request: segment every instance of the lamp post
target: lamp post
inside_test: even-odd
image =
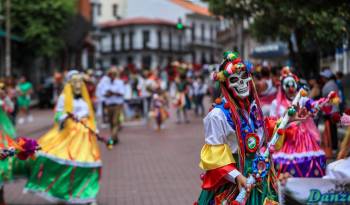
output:
[[[6,30],[5,49],[5,70],[6,76],[10,76],[11,74],[11,22],[10,17],[11,13],[10,12],[11,2],[10,0],[6,0],[5,10],[6,10],[5,14],[6,24]]]

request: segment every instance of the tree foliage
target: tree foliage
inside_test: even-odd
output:
[[[299,54],[303,57],[303,54],[307,52],[317,52],[327,50],[331,50],[341,45],[345,38],[349,38],[350,12],[350,3],[346,0],[280,0],[206,0],[209,4],[210,10],[216,14],[235,19],[253,19],[250,29],[255,37],[259,40],[274,39],[279,39],[289,42],[293,33],[295,38]],[[291,49],[291,54],[296,51]]]
[[[11,10],[12,32],[13,33],[24,38],[25,44],[35,55],[46,56],[54,56],[57,52],[64,44],[62,37],[62,33],[69,19],[75,12],[76,0],[29,0],[31,1],[23,0],[11,0]],[[1,0],[4,4],[5,0]]]

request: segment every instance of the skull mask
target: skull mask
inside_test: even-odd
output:
[[[242,70],[238,72],[236,72],[234,73],[229,76],[227,80],[227,84],[228,88],[232,91],[234,95],[244,99],[250,95],[250,88],[249,83],[252,79],[246,70]]]

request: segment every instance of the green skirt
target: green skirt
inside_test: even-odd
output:
[[[44,156],[38,156],[33,162],[31,169],[31,173],[27,183],[25,186],[25,192],[31,192],[47,199],[55,202],[78,203],[78,204],[95,202],[97,194],[99,190],[100,167],[84,167],[60,163],[57,161]]]
[[[0,143],[5,147],[7,147],[11,140],[15,139],[16,135],[15,129],[12,123],[5,113],[0,106]],[[14,172],[13,174],[14,166],[14,159],[15,158],[11,157],[4,160],[0,160],[0,186],[3,186],[5,183],[10,182],[14,179]]]
[[[222,196],[230,202],[235,199],[238,193],[238,188],[236,184],[228,182],[214,190],[202,190],[198,200],[198,205],[218,205],[220,204],[215,204],[215,200],[217,196]],[[260,184],[254,187],[251,191],[248,199],[246,205],[263,205],[266,198],[274,201],[278,201],[278,196],[276,192],[272,186],[272,183],[266,178]],[[247,176],[251,171],[252,164],[252,160],[246,158],[245,167],[245,171],[244,175]],[[238,161],[237,156],[233,155],[237,162]]]

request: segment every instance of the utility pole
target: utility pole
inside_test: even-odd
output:
[[[5,66],[6,76],[10,76],[11,74],[11,18],[10,20],[11,12],[10,8],[11,6],[11,2],[10,0],[6,0],[5,10],[6,10],[5,18],[6,20],[6,31],[5,50]]]

